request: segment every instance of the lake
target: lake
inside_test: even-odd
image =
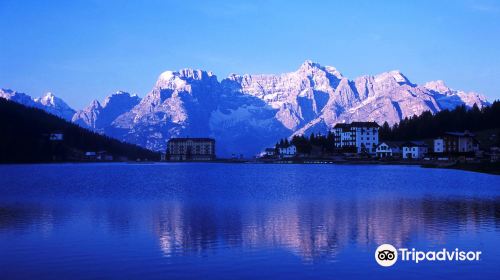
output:
[[[80,164],[0,165],[0,279],[344,279],[423,279],[500,279],[500,176],[445,169],[427,169],[414,166],[368,165],[333,165],[218,164],[212,163],[124,164]],[[375,249],[383,243],[422,250],[460,249],[483,252],[479,261],[399,262],[390,267],[380,267],[374,259]]]

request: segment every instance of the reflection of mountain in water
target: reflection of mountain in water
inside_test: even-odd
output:
[[[56,229],[67,226],[70,221],[82,225],[67,233],[78,235],[77,231],[94,228],[114,239],[123,235],[140,236],[144,228],[149,239],[152,230],[158,241],[163,255],[170,257],[191,255],[200,256],[214,254],[223,249],[242,249],[246,251],[271,250],[285,250],[299,256],[306,262],[321,260],[333,260],[350,246],[366,249],[382,243],[404,246],[416,240],[425,240],[429,246],[446,244],[451,237],[458,234],[473,234],[483,231],[496,231],[500,226],[500,200],[455,198],[450,199],[428,198],[419,199],[357,199],[259,202],[245,203],[234,205],[171,201],[158,204],[154,202],[136,205],[124,203],[94,203],[75,209],[70,206],[56,206],[52,203],[23,205],[14,203],[0,203],[0,233],[17,232],[37,232],[49,237]]]
[[[331,259],[346,246],[353,245],[366,248],[375,244],[390,243],[398,247],[408,243],[414,235],[419,234],[431,243],[440,244],[445,242],[448,235],[457,232],[474,232],[480,229],[499,225],[500,202],[493,200],[463,200],[459,199],[447,200],[429,198],[421,200],[324,201],[316,202],[281,202],[270,205],[252,205],[243,208],[223,208],[208,206],[193,206],[188,204],[172,203],[164,204],[154,211],[154,227],[159,239],[161,249],[166,256],[197,254],[204,255],[223,247],[251,249],[284,249],[302,257],[306,261],[321,259]]]

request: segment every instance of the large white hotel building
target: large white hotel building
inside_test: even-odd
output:
[[[379,142],[379,125],[375,122],[353,122],[349,124],[345,123],[339,123],[334,126],[333,130],[335,145],[335,147],[346,152],[361,153],[365,152],[371,154],[375,153],[376,148]]]

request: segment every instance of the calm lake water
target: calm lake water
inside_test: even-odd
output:
[[[0,165],[0,279],[345,279],[423,279],[500,279],[500,176],[452,170],[428,169],[410,166],[311,165],[199,164],[96,164]],[[423,250],[456,249],[482,251],[481,261],[468,262],[397,262],[394,266],[386,268],[379,266],[374,259],[375,248],[382,243]]]

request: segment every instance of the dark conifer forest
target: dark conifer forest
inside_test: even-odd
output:
[[[480,109],[475,105],[469,109],[464,105],[458,107],[453,110],[444,110],[434,114],[427,111],[419,116],[414,116],[410,118],[405,118],[399,123],[391,127],[386,123],[382,124],[379,134],[380,139],[385,140],[404,140],[425,139],[437,137],[441,135],[445,132],[456,132],[468,130],[473,132],[491,129],[500,129],[500,101],[495,101],[490,106],[486,106]]]
[[[399,123],[391,127],[387,122],[381,125],[379,132],[379,142],[384,141],[403,141],[420,140],[434,138],[439,136],[446,132],[462,132],[466,130],[473,132],[487,130],[497,130],[500,134],[500,101],[495,101],[489,106],[484,107],[480,109],[475,105],[469,109],[464,105],[451,110],[444,110],[434,114],[428,111],[420,115],[404,119]],[[276,148],[282,147],[286,147],[292,144],[296,146],[299,153],[309,154],[315,147],[323,153],[327,153],[334,152],[333,136],[331,132],[325,135],[311,134],[308,136],[294,136],[290,141],[287,139],[282,139],[276,144]],[[500,142],[494,145],[500,146]]]
[[[116,161],[137,160],[159,160],[159,154],[132,144],[124,143],[117,140],[88,130],[39,109],[28,107],[0,98],[0,162],[7,163],[80,161],[93,160],[84,154],[90,152],[105,154],[107,159]],[[53,134],[62,134],[64,139],[55,141],[50,139]]]

